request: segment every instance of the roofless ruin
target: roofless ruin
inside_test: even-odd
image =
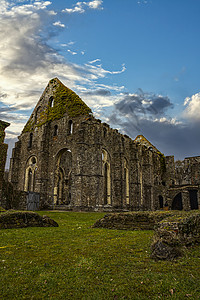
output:
[[[23,130],[13,150],[9,175],[9,179],[15,191],[24,191],[26,195],[39,195],[39,208],[46,208],[90,210],[154,210],[166,207],[173,209],[195,209],[199,207],[200,201],[199,185],[200,181],[200,157],[188,158],[176,165],[173,156],[165,156],[145,138],[141,135],[134,140],[127,136],[121,134],[115,129],[110,128],[108,124],[102,122],[93,116],[91,110],[74,92],[63,85],[58,78],[53,78],[48,84]]]

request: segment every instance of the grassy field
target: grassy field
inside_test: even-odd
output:
[[[29,228],[0,230],[0,299],[129,299],[200,299],[200,246],[194,246],[185,251],[185,256],[175,262],[161,261],[155,262],[150,257],[150,247],[153,231],[122,231],[90,228],[92,224],[105,214],[101,213],[50,212],[40,212],[41,215],[46,214],[59,223],[59,228]]]

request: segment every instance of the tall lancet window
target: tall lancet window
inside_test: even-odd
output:
[[[102,151],[102,170],[103,180],[104,198],[104,205],[111,205],[111,175],[110,158],[108,153],[104,148]]]

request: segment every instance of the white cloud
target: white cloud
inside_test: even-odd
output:
[[[84,3],[90,7],[88,8],[95,9],[102,9],[101,5],[103,4],[103,1],[99,0],[93,0],[95,1],[91,1],[87,3],[85,1]]]
[[[184,105],[186,106],[185,110],[183,114],[187,119],[194,121],[200,121],[200,93],[198,93],[193,95],[191,96],[193,97],[187,97],[185,100]]]
[[[0,71],[0,95],[7,95],[0,98],[0,104],[1,118],[11,123],[8,131],[10,135],[17,134],[21,131],[30,114],[30,110],[34,107],[48,82],[51,78],[58,77],[67,86],[76,91],[77,90],[85,87],[86,91],[88,88],[98,89],[98,79],[107,77],[107,75],[118,74],[125,70],[118,71],[106,70],[100,65],[95,66],[90,64],[81,65],[75,64],[65,60],[57,51],[48,45],[50,39],[55,33],[52,24],[55,26],[55,16],[49,8],[51,1],[40,1],[34,2],[30,0],[28,4],[20,3],[11,5],[8,1],[2,1],[0,8]],[[84,99],[87,104],[92,108],[99,100],[99,105],[107,104],[112,102],[115,98],[109,97],[105,100],[97,96],[95,99],[91,96]],[[69,42],[65,47],[70,47],[75,42]],[[75,55],[76,52],[69,49],[69,53]],[[97,9],[98,3],[93,3]],[[91,1],[90,4],[95,1]]]
[[[84,13],[85,11],[85,9],[83,7],[83,3],[81,2],[77,2],[75,7],[73,8],[66,8],[63,10],[61,11],[63,12],[70,13],[68,14],[73,13]]]
[[[60,22],[61,21],[57,21],[52,24],[55,26],[56,26],[60,27],[65,28],[65,25]]]
[[[67,51],[72,55],[76,55],[78,53],[73,51],[72,51],[68,49]]]
[[[162,117],[160,118],[156,118],[152,120],[152,122],[165,123],[169,125],[171,124],[172,125],[179,125],[183,124],[183,123],[175,118],[172,118]]]
[[[75,8],[66,8],[61,12],[65,12],[70,14],[73,13],[84,13],[86,9],[103,9],[101,5],[103,4],[103,1],[101,0],[92,0],[94,1],[86,2],[77,2],[74,7]]]
[[[87,68],[91,73],[93,77],[91,78],[96,79],[99,77],[102,78],[106,76],[106,74],[111,74],[111,75],[123,73],[126,69],[124,65],[122,65],[122,69],[118,71],[110,71],[103,68],[101,64],[99,65],[95,65],[97,66],[92,65],[91,61],[89,64],[85,64],[85,65]],[[94,64],[94,61],[93,62]]]
[[[100,59],[96,59],[91,61],[90,61],[87,63],[94,64],[95,62],[102,61]]]

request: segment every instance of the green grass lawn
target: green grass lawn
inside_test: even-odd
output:
[[[200,246],[194,246],[185,251],[185,256],[173,262],[165,261],[154,262],[150,257],[150,246],[154,231],[125,231],[91,228],[95,221],[104,215],[103,213],[48,212],[40,212],[41,215],[46,214],[58,222],[59,227],[41,228],[4,229],[0,231],[0,299],[129,299],[200,299]]]

